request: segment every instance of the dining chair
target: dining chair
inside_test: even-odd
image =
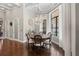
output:
[[[28,46],[29,48],[29,44],[33,44],[33,42],[31,38],[30,39],[30,34],[26,34],[26,36],[28,41],[27,44],[28,42]],[[31,41],[31,42],[30,43],[30,41]]]
[[[44,42],[44,46],[47,47],[48,44],[50,48],[51,44],[52,34],[50,31],[46,36],[47,36],[47,38]]]
[[[43,33],[44,32],[39,32],[39,36],[40,34],[42,37]]]
[[[27,41],[28,45],[29,47],[29,41],[30,39],[28,34],[26,34],[26,35],[28,42]]]
[[[40,35],[35,35],[33,41],[34,41],[34,45],[39,44],[41,45],[39,46],[42,46],[41,42],[42,44],[42,36]]]

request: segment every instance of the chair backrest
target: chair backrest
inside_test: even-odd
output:
[[[47,35],[49,37],[50,37],[51,40],[52,34],[50,31]]]
[[[29,36],[30,38],[29,34],[26,34],[28,40],[30,39]]]
[[[30,33],[29,37],[30,35],[30,37],[34,37],[34,33]]]
[[[43,33],[44,32],[39,32],[39,36],[40,34],[42,37]]]
[[[34,41],[35,43],[39,43],[42,42],[42,38],[41,35],[35,35],[34,37]]]

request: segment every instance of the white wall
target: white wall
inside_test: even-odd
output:
[[[3,24],[4,22],[3,26],[4,24],[3,28],[4,32],[4,36],[5,38],[9,38],[13,40],[23,41],[27,41],[26,40],[25,32],[26,34],[29,30],[30,29],[34,29],[32,27],[34,26],[31,24],[30,26],[28,23],[29,19],[31,22],[33,18],[34,20],[35,14],[33,12],[29,11],[29,9],[24,6],[26,5],[24,5],[20,7],[15,7],[9,10],[6,10],[5,13],[1,11],[0,14],[0,18],[3,18],[4,21]],[[14,23],[12,24],[14,25],[10,26],[10,22]],[[32,26],[31,26],[31,25],[32,25]]]
[[[5,35],[5,21],[4,23],[5,19],[4,21],[5,18],[5,11],[1,11],[0,9],[0,19],[1,17],[0,21],[1,19],[3,22],[2,26],[3,38]]]
[[[0,17],[3,18],[4,18],[4,27],[3,25],[4,29],[4,36],[5,38],[9,38],[13,40],[13,39],[21,41],[26,41],[27,39],[25,33],[26,33],[30,30],[34,30],[34,22],[36,18],[36,16],[35,18],[36,14],[32,11],[30,11],[28,7],[24,6],[26,5],[24,3],[23,6],[19,7],[15,7],[10,10],[6,10],[5,13],[2,14],[2,10],[1,12],[0,15],[1,13]],[[48,17],[48,15],[40,15],[40,19],[39,20],[47,19]],[[43,26],[42,23],[44,22],[40,21],[40,29],[38,30],[42,31],[43,30],[42,27]],[[12,24],[14,25],[10,26],[10,22],[14,23]],[[29,23],[30,21],[30,25]],[[37,16],[37,17],[38,17],[39,16]],[[41,25],[42,25],[42,26],[41,27]]]
[[[48,14],[42,14],[38,15],[36,18],[35,16],[34,25],[38,20],[39,24],[39,32],[43,32],[43,20],[47,19],[46,20],[47,23],[46,24],[47,26],[48,20]],[[47,28],[48,29],[46,26],[46,32],[47,32]],[[34,28],[35,28],[35,27],[34,26]]]
[[[21,7],[15,7],[10,10],[6,10],[5,15],[5,37],[8,38],[15,39],[21,41],[23,41],[23,8]],[[11,26],[10,27],[10,23],[11,21],[13,25]]]
[[[28,41],[26,40],[27,38],[25,34],[25,33],[29,33],[27,32],[34,29],[33,28],[34,24],[33,26],[34,20],[33,20],[35,16],[35,13],[29,10],[29,8],[25,7],[25,5],[24,3],[23,10],[23,37],[24,41]]]

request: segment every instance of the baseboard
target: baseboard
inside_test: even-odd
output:
[[[56,42],[52,40],[52,44],[54,44],[58,46],[59,47],[64,51],[63,47],[60,46],[59,42]]]
[[[59,45],[59,42],[56,42],[52,40],[52,43],[56,43],[54,44]]]
[[[17,41],[22,43],[26,43],[28,41],[24,40],[24,41],[17,39],[12,38],[8,37],[5,37],[5,39],[7,39]]]

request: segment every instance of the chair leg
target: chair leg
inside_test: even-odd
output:
[[[41,47],[41,43],[40,41],[40,45]]]
[[[43,43],[43,45],[46,49],[46,43]]]
[[[43,47],[44,46],[44,42],[42,42]]]
[[[28,41],[28,49],[29,47],[29,39]]]

